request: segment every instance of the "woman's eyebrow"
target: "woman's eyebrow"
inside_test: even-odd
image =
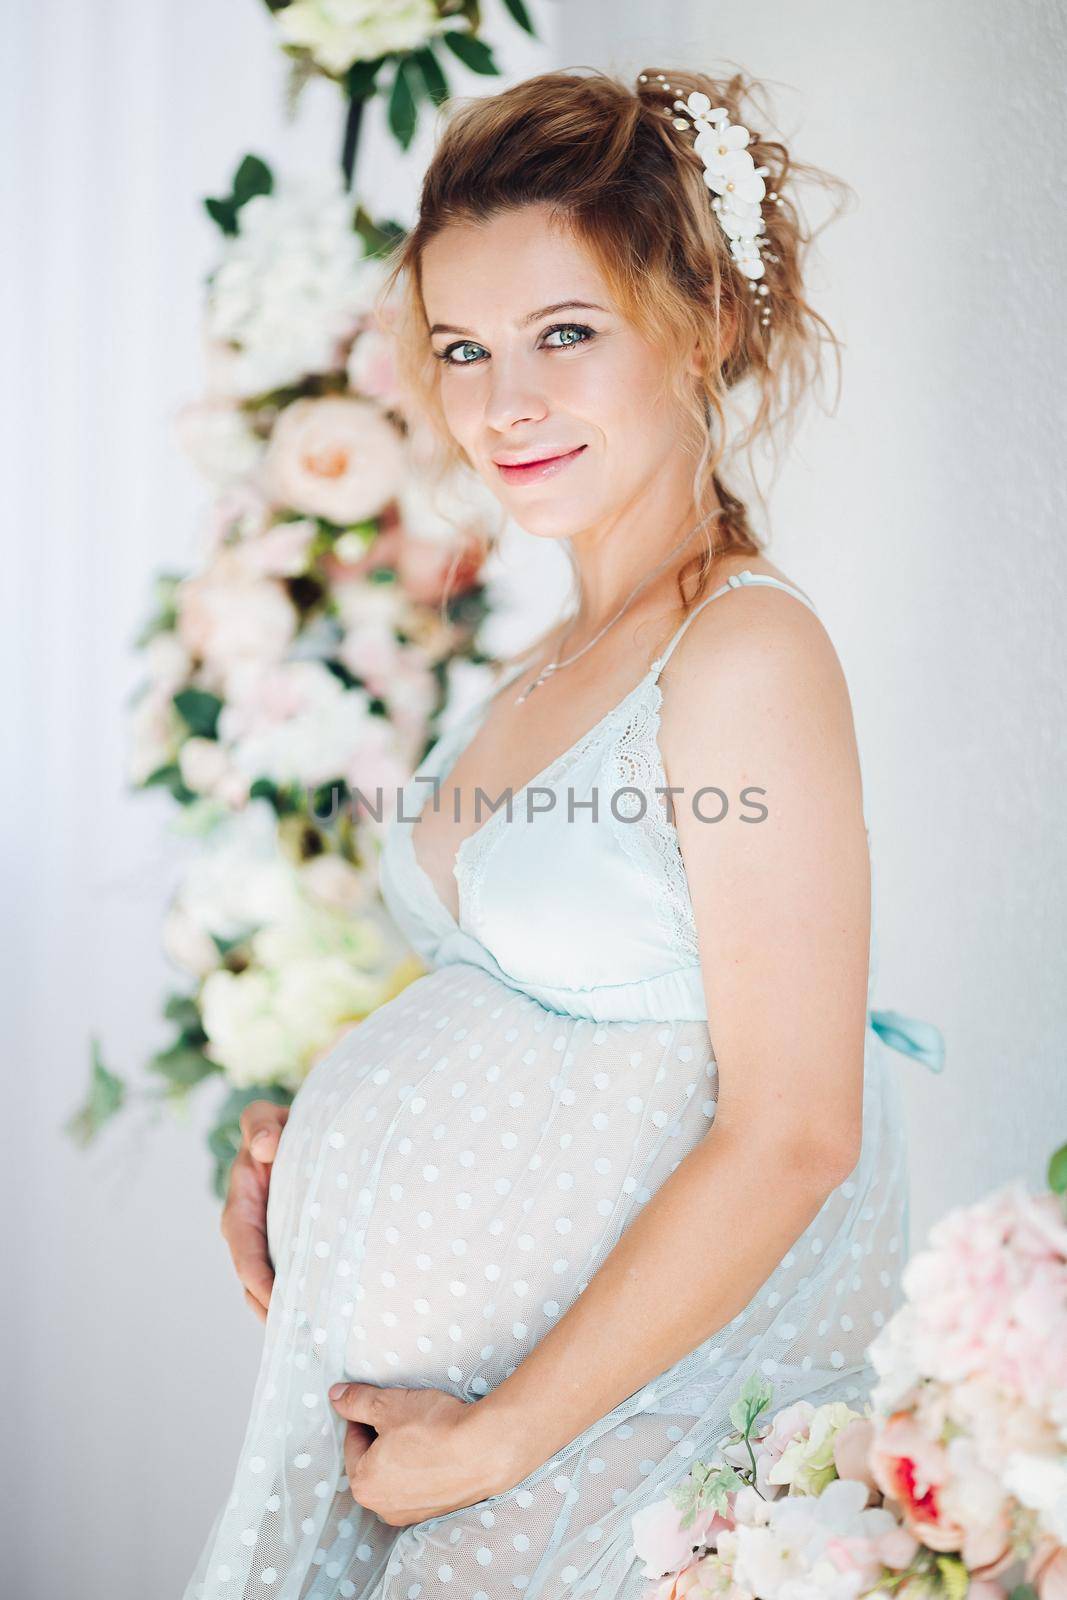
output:
[[[594,303],[573,300],[553,304],[530,313],[521,319],[519,326],[526,326],[556,312],[569,309],[583,309],[603,312],[606,308]],[[470,337],[475,337],[471,330],[452,325],[437,323],[428,330],[431,336],[437,333],[452,333]]]

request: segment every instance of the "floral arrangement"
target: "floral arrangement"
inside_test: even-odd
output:
[[[689,1476],[671,1495],[633,1518],[634,1547],[653,1600],[850,1600],[866,1595],[927,1596],[1065,1600],[1067,1590],[1067,1144],[1051,1158],[1048,1193],[1032,1194],[1016,1181],[974,1205],[954,1209],[931,1230],[927,1247],[910,1258],[903,1271],[904,1302],[867,1349],[877,1380],[862,1413],[842,1403],[795,1402],[761,1423],[774,1391],[755,1374],[747,1381],[729,1415],[735,1429],[720,1442],[713,1463],[693,1463]],[[1007,1573],[1021,1565],[1023,1581],[1008,1591]]]
[[[308,179],[281,179],[254,154],[241,161],[228,194],[204,201],[221,237],[218,261],[207,282],[203,318],[205,393],[176,416],[178,439],[210,487],[202,554],[195,571],[159,575],[151,615],[138,640],[145,674],[131,707],[128,779],[133,788],[167,792],[180,807],[172,826],[188,850],[163,924],[163,949],[185,980],[163,1008],[174,1035],[149,1061],[150,1088],[134,1089],[107,1067],[94,1038],[88,1095],[66,1129],[85,1144],[132,1098],[179,1109],[201,1083],[220,1082],[224,1091],[209,1136],[220,1198],[240,1141],[239,1114],[254,1097],[287,1103],[322,1052],[424,970],[387,915],[377,891],[377,855],[402,785],[435,738],[457,664],[482,665],[476,637],[488,611],[482,567],[502,516],[499,504],[472,470],[439,474],[431,439],[399,388],[391,335],[394,308],[381,302],[388,253],[404,232],[396,222],[374,223],[351,194],[359,109],[387,61],[411,90],[417,74],[447,95],[447,83],[431,74],[432,41],[442,40],[478,71],[497,72],[487,46],[476,38],[478,7],[416,0],[296,0],[270,6],[288,54],[341,82],[349,100],[340,170]],[[393,117],[393,130],[405,145],[414,123]],[[507,0],[511,15],[530,28],[521,0]]]
[[[480,0],[265,0],[274,20],[281,46],[293,63],[289,97],[294,105],[309,77],[324,76],[339,81],[355,111],[378,90],[383,69],[391,73],[386,102],[388,125],[404,149],[414,137],[420,103],[440,104],[451,94],[441,52],[481,75],[499,72],[488,43],[477,35],[481,22]],[[524,0],[502,0],[512,19],[532,37],[535,33]]]

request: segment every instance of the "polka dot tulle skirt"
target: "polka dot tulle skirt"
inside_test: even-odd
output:
[[[714,1121],[718,1083],[707,1022],[598,1022],[561,1015],[471,963],[455,962],[430,971],[352,1030],[316,1065],[296,1095],[269,1187],[268,1240],[277,1273],[250,1420],[235,1471],[184,1600],[427,1600],[431,1597],[630,1600],[648,1591],[632,1546],[632,1515],[667,1492],[730,1429],[729,1410],[750,1371],[773,1383],[775,1409],[800,1397],[862,1404],[875,1380],[864,1350],[896,1306],[907,1244],[906,1159],[897,1085],[878,1034],[867,1032],[861,1157],[743,1311],[657,1379],[625,1400],[514,1488],[477,1504],[402,1529],[389,1526],[354,1501],[343,1468],[344,1423],[328,1400],[328,1388],[340,1379],[445,1390],[473,1403],[501,1382],[576,1299],[627,1226]],[[693,1250],[714,1254],[716,1221],[693,1219]]]

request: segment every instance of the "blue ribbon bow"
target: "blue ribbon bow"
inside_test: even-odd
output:
[[[889,1046],[922,1062],[933,1072],[942,1072],[945,1060],[945,1043],[941,1031],[931,1023],[907,1016],[894,1010],[873,1010],[869,1012],[870,1025]]]

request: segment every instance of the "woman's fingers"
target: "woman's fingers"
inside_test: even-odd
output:
[[[254,1159],[269,1164],[276,1155],[278,1140],[289,1113],[288,1108],[268,1101],[252,1101],[243,1111],[240,1118],[242,1137],[242,1148],[247,1148]]]
[[[244,1291],[244,1296],[247,1302],[262,1322],[266,1323],[267,1317],[267,1308],[256,1299],[250,1291],[246,1288]]]
[[[245,1108],[240,1120],[242,1144],[232,1165],[227,1195],[219,1227],[229,1247],[236,1272],[254,1308],[264,1321],[274,1282],[274,1272],[268,1249],[266,1218],[271,1166],[277,1151],[277,1143],[289,1109],[266,1101],[255,1101]],[[252,1145],[267,1155],[253,1154]]]

